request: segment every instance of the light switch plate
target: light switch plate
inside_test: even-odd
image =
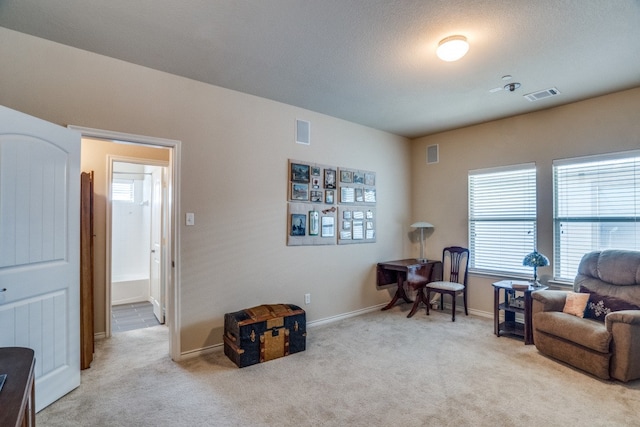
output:
[[[186,213],[185,218],[185,222],[187,226],[191,226],[195,225],[195,217],[194,213]]]

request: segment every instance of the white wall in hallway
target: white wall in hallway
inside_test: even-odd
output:
[[[129,183],[133,184],[133,201],[112,201],[112,305],[142,301],[147,301],[149,297],[149,280],[150,274],[149,265],[150,243],[150,189],[151,181],[150,176],[144,173],[144,165],[127,164],[118,162],[114,168],[114,182]]]

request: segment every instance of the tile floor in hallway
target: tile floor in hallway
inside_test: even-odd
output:
[[[153,313],[153,305],[149,302],[136,302],[138,303],[125,304],[113,306],[111,311],[112,319],[112,333],[134,330],[158,325],[160,324]]]

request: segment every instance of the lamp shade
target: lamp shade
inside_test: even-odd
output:
[[[523,260],[523,266],[534,267],[543,267],[549,265],[549,259],[544,255],[536,251],[534,251],[525,256]]]
[[[431,223],[425,222],[416,222],[410,225],[410,226],[414,228],[434,228],[434,227]]]

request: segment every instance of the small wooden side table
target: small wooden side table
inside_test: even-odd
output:
[[[3,387],[0,391],[0,427],[35,426],[35,399],[34,376],[35,355],[33,349],[18,347],[0,348],[0,374],[6,374],[7,376]]]
[[[494,288],[494,332],[496,336],[500,337],[501,332],[506,334],[513,335],[524,338],[525,345],[533,344],[532,319],[532,315],[531,311],[532,305],[531,293],[534,291],[547,289],[547,286],[533,286],[525,281],[521,281],[504,280],[491,284]],[[504,321],[500,323],[499,319],[500,311],[504,311]],[[516,320],[516,313],[523,315],[523,321]],[[500,300],[500,290],[503,290],[504,298],[502,302]],[[529,286],[526,288],[522,288],[514,289],[513,285],[520,286]],[[517,298],[517,292],[523,293],[523,298]]]

